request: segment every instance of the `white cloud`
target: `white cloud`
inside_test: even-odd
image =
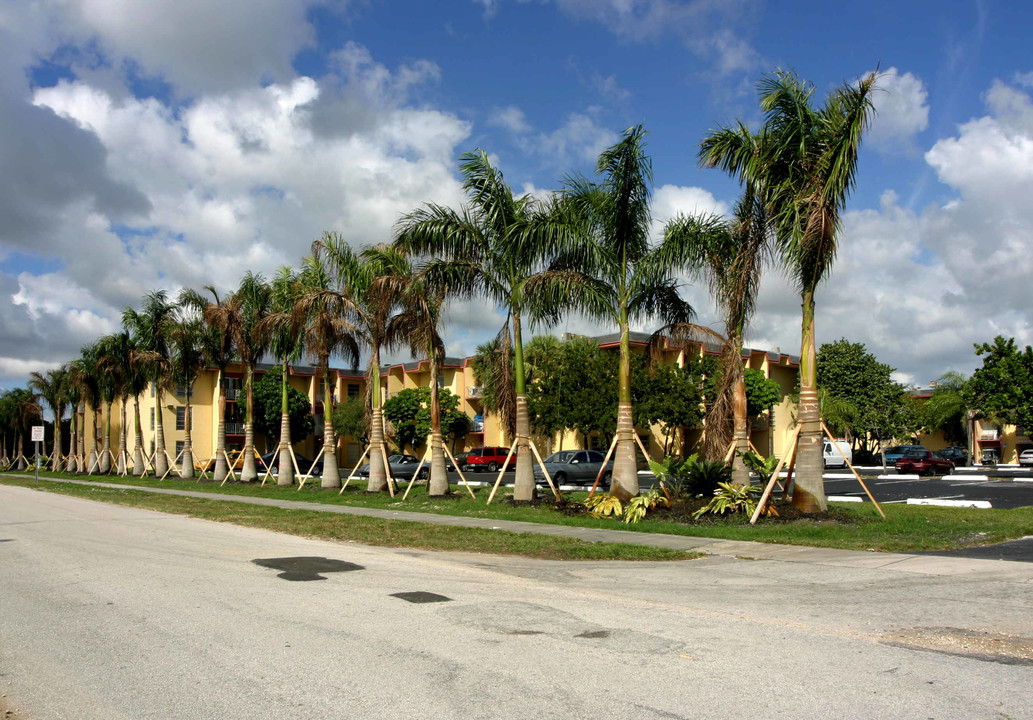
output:
[[[867,140],[880,152],[913,151],[915,135],[928,128],[929,107],[927,102],[928,94],[921,80],[911,73],[901,74],[894,66],[880,75],[873,101],[876,113],[868,134]]]
[[[589,163],[593,164],[604,149],[617,141],[617,134],[601,126],[589,115],[580,113],[571,113],[564,124],[550,133],[540,133],[534,137],[526,137],[518,141],[524,152],[537,154],[551,165],[562,168]]]
[[[521,109],[515,106],[508,106],[500,108],[494,108],[488,120],[489,125],[503,128],[515,134],[523,134],[531,131],[532,127]]]

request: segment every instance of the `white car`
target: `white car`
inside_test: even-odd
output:
[[[1020,454],[1018,459],[1020,466],[1033,466],[1033,449],[1027,449]]]
[[[840,439],[832,440],[825,438],[823,444],[823,459],[825,468],[834,467],[841,467],[846,468],[848,459],[852,464],[852,450],[851,445],[848,441]]]

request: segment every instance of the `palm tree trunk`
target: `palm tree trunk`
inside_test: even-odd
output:
[[[213,475],[213,480],[220,483],[228,476],[228,466],[226,460],[226,431],[225,418],[226,398],[224,384],[223,371],[220,370],[218,381],[219,392],[218,407],[217,439]]]
[[[255,460],[253,424],[253,367],[249,362],[246,366],[245,390],[246,388],[246,411],[244,456],[241,471],[241,482],[255,482],[258,477],[257,466]]]
[[[85,420],[85,404],[80,402],[76,410],[78,431],[77,434],[77,443],[76,462],[77,472],[81,474],[85,471],[85,437],[86,433]]]
[[[815,306],[813,288],[802,294],[803,315],[800,369],[800,399],[798,417],[801,427],[796,464],[796,471],[792,501],[793,506],[805,513],[824,512],[827,508],[823,479],[822,434],[816,383],[816,358],[814,312]]]
[[[526,397],[526,385],[520,316],[520,311],[517,306],[513,311],[515,390],[516,397],[515,418],[516,442],[517,442],[514,487],[514,501],[533,501],[536,497],[536,487],[533,470],[533,457],[530,445],[530,436],[529,415]]]
[[[192,479],[194,476],[194,470],[192,454],[191,421],[191,405],[192,383],[188,383],[186,387],[186,402],[184,414],[184,442],[180,470],[180,477],[183,479]]]
[[[93,415],[92,432],[90,434],[90,445],[86,471],[87,473],[91,473],[97,470],[98,466],[98,455],[97,451],[98,443],[98,426],[100,415],[97,408],[94,406],[92,407]]]
[[[146,467],[143,456],[142,429],[139,400],[139,396],[134,396],[134,426],[135,430],[133,459],[134,471],[134,475],[141,477],[146,473]]]
[[[740,375],[735,384],[734,389],[733,414],[734,436],[736,444],[736,453],[733,457],[733,483],[746,486],[750,484],[750,473],[740,457],[749,451],[749,434],[747,412],[747,401],[744,377]]]
[[[17,470],[23,470],[27,468],[27,463],[23,453],[23,429],[19,427],[16,433],[17,439]]]
[[[69,432],[69,451],[66,458],[65,469],[69,472],[74,472],[74,468],[77,438],[77,417],[74,403],[70,413]]]
[[[62,449],[61,426],[61,418],[64,408],[59,407],[54,409],[55,413],[52,457],[51,462],[51,470],[54,472],[60,472],[63,465],[61,455]]]
[[[625,311],[621,320],[621,329],[619,372],[619,397],[617,421],[617,443],[614,455],[614,466],[611,482],[611,494],[624,501],[639,494],[639,487],[637,469],[630,381],[631,372],[629,327]]]
[[[333,426],[333,417],[332,396],[329,374],[329,355],[325,355],[322,361],[324,384],[323,408],[324,412],[323,445],[321,488],[336,488],[341,486],[340,474],[337,459],[337,441]]]
[[[367,379],[371,387],[371,417],[370,446],[368,492],[382,492],[387,491],[387,478],[384,457],[386,453],[384,445],[384,424],[381,403],[381,396],[379,362],[379,345],[372,344],[370,366]]]
[[[99,461],[99,472],[103,474],[109,474],[111,471],[111,444],[110,440],[111,436],[111,401],[104,401],[103,405],[104,421],[103,442],[101,455]]]
[[[287,363],[283,361],[281,380],[281,430],[280,435],[277,486],[291,486],[294,482],[294,471],[292,457],[290,451],[291,440],[287,388],[287,377],[288,367]]]
[[[431,432],[431,450],[430,479],[428,492],[429,496],[443,496],[449,494],[450,490],[442,441],[439,396],[437,384],[438,370],[437,361],[432,348],[430,356]]]
[[[127,436],[126,419],[127,413],[126,406],[128,397],[123,397],[120,403],[120,411],[121,423],[119,435],[119,453],[117,461],[118,472],[120,475],[127,472]]]
[[[155,410],[156,418],[154,471],[157,477],[162,477],[169,471],[168,460],[166,449],[163,419],[163,409],[162,405],[163,393],[160,387],[156,390],[156,406]]]

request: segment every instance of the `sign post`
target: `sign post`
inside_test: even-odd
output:
[[[38,480],[41,456],[40,458],[40,443],[44,441],[45,433],[45,426],[41,425],[35,425],[31,427],[31,439],[35,445],[35,480],[38,485]]]

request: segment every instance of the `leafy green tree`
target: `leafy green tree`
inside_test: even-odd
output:
[[[699,362],[687,362],[684,366],[660,365],[649,371],[643,356],[634,356],[632,365],[633,381],[633,392],[636,425],[659,425],[665,438],[664,455],[668,454],[676,431],[680,428],[692,429],[701,427],[705,412],[704,405],[705,379],[699,374]]]
[[[274,367],[264,373],[260,379],[254,383],[254,394],[255,410],[254,423],[256,431],[263,434],[270,440],[279,444],[279,436],[282,426],[282,368]],[[300,441],[313,433],[315,423],[310,402],[307,396],[291,386],[287,384],[287,393],[288,417],[290,437]]]
[[[423,445],[433,429],[431,409],[431,391],[429,387],[406,388],[384,403],[384,415],[393,424],[396,434],[395,439],[400,451],[404,451],[406,446],[413,448]],[[444,388],[439,390],[440,422],[443,434],[451,439],[466,432],[470,423],[469,417],[460,410],[460,398],[448,389]]]
[[[823,480],[822,434],[817,392],[815,322],[815,293],[819,284],[830,274],[836,253],[841,214],[855,182],[860,141],[874,113],[873,100],[877,76],[874,72],[832,91],[821,108],[812,104],[814,87],[791,72],[781,71],[762,78],[758,86],[761,110],[765,113],[765,123],[756,135],[743,122],[711,132],[701,143],[700,161],[707,166],[721,168],[761,195],[766,212],[770,217],[781,262],[801,293],[802,309],[799,421],[801,425],[793,505],[805,513],[824,511],[827,506]]]
[[[782,398],[781,388],[777,382],[766,377],[763,372],[748,367],[744,373],[744,381],[747,403],[747,415],[752,418],[762,413],[781,402]]]
[[[1033,349],[1028,345],[1020,351],[1014,339],[997,336],[992,343],[975,344],[976,355],[982,358],[982,366],[976,370],[964,387],[962,395],[968,407],[975,411],[978,417],[1028,428],[1033,427]]]
[[[364,400],[359,397],[353,397],[338,405],[334,408],[332,420],[335,433],[340,437],[350,437],[359,441],[364,445],[368,444],[369,434],[369,420]]]

